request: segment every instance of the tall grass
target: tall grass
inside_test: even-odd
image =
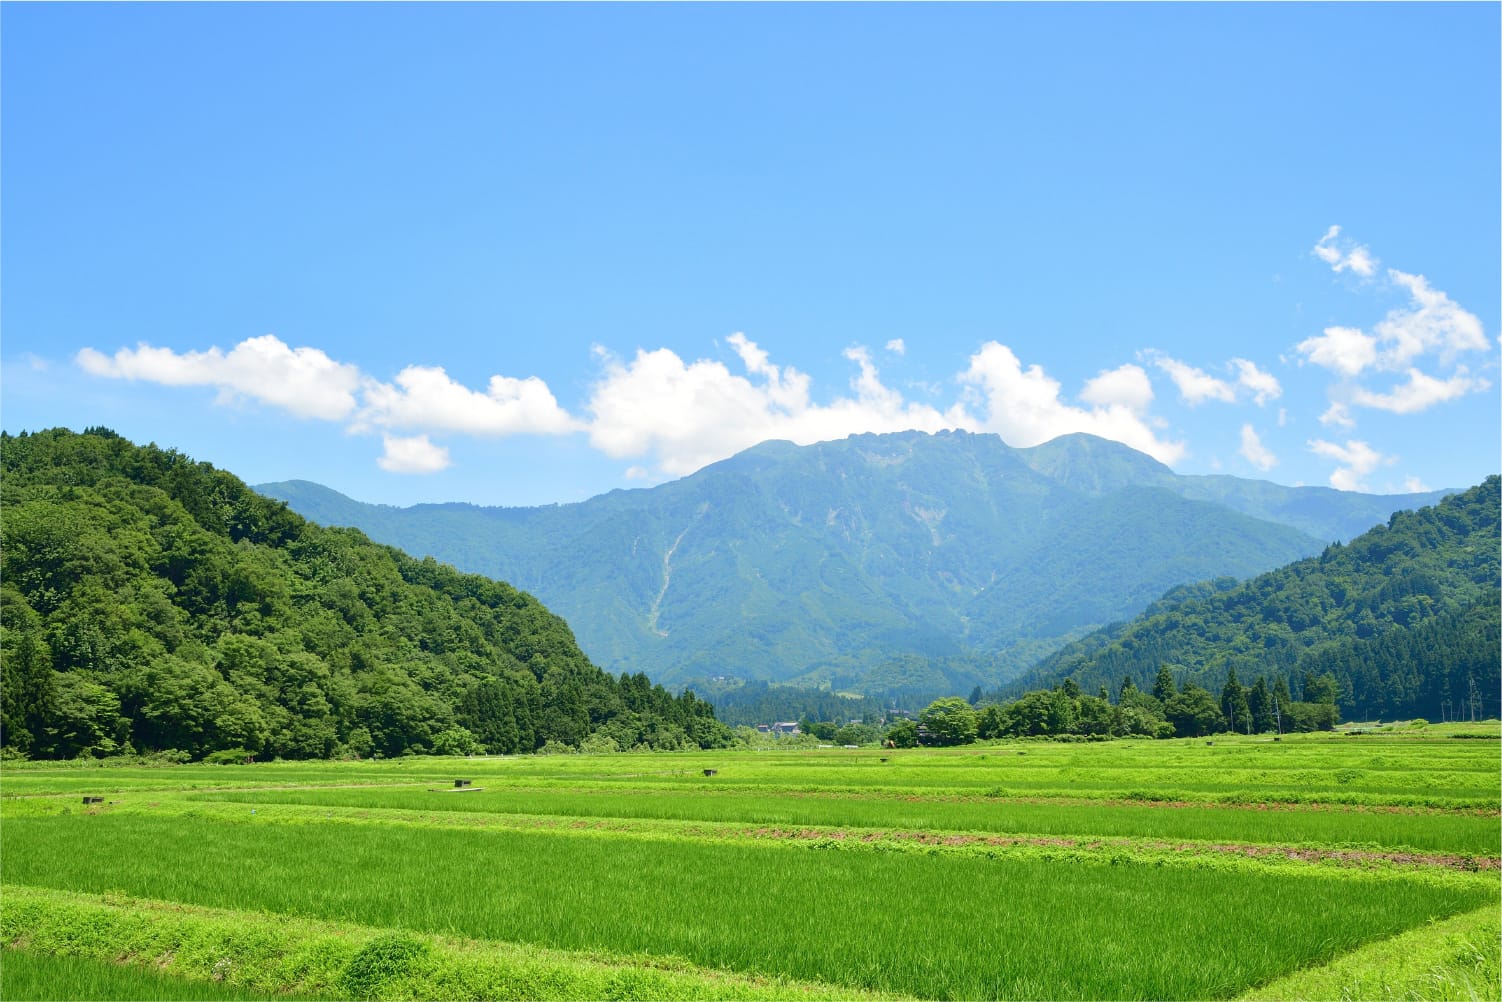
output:
[[[1471,880],[1330,872],[1099,864],[815,850],[774,845],[443,829],[391,824],[334,827],[236,824],[197,818],[73,817],[10,817],[5,826],[5,881],[98,892],[114,889],[154,898],[584,950],[679,955],[698,965],[942,998],[1219,998],[1438,917],[1497,902],[1496,888]]]

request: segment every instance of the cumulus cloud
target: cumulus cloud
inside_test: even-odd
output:
[[[1215,400],[1234,403],[1236,394],[1232,385],[1182,361],[1157,353],[1148,353],[1153,364],[1169,375],[1186,403],[1193,407],[1208,400]]]
[[[1349,439],[1344,446],[1323,440],[1310,440],[1307,447],[1317,455],[1333,460],[1340,465],[1330,475],[1329,481],[1336,489],[1348,491],[1368,491],[1363,479],[1380,466],[1396,462],[1396,457],[1384,455],[1362,441]]]
[[[1082,401],[1100,407],[1121,406],[1138,413],[1145,412],[1155,397],[1150,379],[1142,368],[1134,364],[1127,364],[1111,370],[1105,370],[1086,383],[1079,396]]]
[[[1277,465],[1278,459],[1270,450],[1265,447],[1253,426],[1249,423],[1242,426],[1240,454],[1251,464],[1261,470],[1266,471]]]
[[[1231,363],[1238,373],[1237,382],[1238,386],[1249,391],[1258,406],[1263,406],[1270,400],[1280,398],[1282,391],[1280,383],[1274,376],[1260,369],[1251,361],[1240,358],[1233,358]]]
[[[1067,433],[1083,432],[1119,441],[1171,465],[1186,452],[1183,443],[1159,439],[1146,417],[1130,403],[1106,402],[1104,386],[1129,384],[1136,376],[1119,374],[1105,385],[1098,376],[1090,385],[1096,405],[1088,409],[1070,405],[1060,397],[1060,384],[1036,364],[1025,368],[1010,348],[995,341],[984,344],[959,379],[973,389],[973,398],[985,408],[984,416],[978,419],[977,429],[998,433],[1011,446],[1030,447]]]
[[[447,448],[432,443],[426,435],[398,437],[383,433],[384,453],[376,462],[382,469],[398,474],[429,474],[441,471],[451,465]]]
[[[1325,328],[1322,334],[1303,340],[1295,349],[1309,361],[1348,377],[1356,376],[1367,368],[1376,364],[1378,356],[1376,339],[1357,328],[1334,326]]]
[[[247,339],[226,353],[217,347],[182,353],[141,343],[134,349],[121,349],[109,357],[91,348],[83,348],[74,358],[83,370],[100,377],[152,382],[172,386],[215,386],[221,404],[243,397],[280,407],[299,417],[332,420],[344,419],[357,408],[356,393],[362,379],[357,367],[335,361],[319,349],[306,347],[291,348],[273,334]]]
[[[1330,266],[1337,273],[1348,270],[1363,277],[1369,278],[1375,273],[1378,262],[1364,245],[1355,245],[1348,241],[1339,241],[1341,229],[1338,225],[1332,225],[1313,249],[1313,253]],[[1342,250],[1338,243],[1346,244]]]
[[[393,384],[370,381],[364,386],[364,404],[356,418],[356,430],[374,426],[496,436],[519,434],[560,434],[579,429],[576,421],[560,407],[545,382],[535,377],[520,379],[496,375],[490,379],[485,393],[476,392],[451,379],[442,367],[409,366],[398,373]]]
[[[482,389],[467,387],[439,366],[410,365],[389,381],[378,380],[313,348],[292,348],[273,336],[249,339],[226,352],[218,348],[183,353],[144,344],[108,356],[89,348],[78,353],[77,364],[94,375],[177,386],[202,385],[218,387],[221,400],[249,398],[305,418],[339,422],[355,434],[379,433],[384,447],[377,465],[393,473],[434,473],[453,463],[439,436],[586,435],[596,450],[629,462],[627,479],[686,474],[766,439],[785,439],[804,444],[869,432],[962,430],[995,432],[1017,447],[1032,446],[1067,433],[1082,432],[1117,440],[1170,464],[1185,455],[1184,444],[1159,436],[1163,423],[1149,413],[1155,395],[1147,371],[1136,363],[1104,370],[1085,383],[1075,404],[1039,365],[1024,366],[1010,348],[995,341],[983,344],[956,378],[959,398],[946,409],[911,401],[884,381],[870,349],[856,344],[843,353],[852,368],[847,390],[816,400],[809,375],[774,363],[767,352],[740,332],[725,340],[733,358],[685,360],[669,349],[640,350],[627,359],[597,347],[600,373],[576,415],[562,406],[542,379],[493,375]],[[898,354],[905,347],[895,338],[887,349]],[[1271,392],[1264,380],[1254,392]]]
[[[838,397],[825,405],[812,401],[809,377],[793,368],[774,366],[766,352],[739,332],[728,339],[746,371],[737,374],[720,361],[703,359],[687,362],[669,349],[640,350],[628,361],[601,351],[605,372],[592,389],[586,408],[592,416],[587,428],[591,444],[614,458],[654,457],[659,470],[671,475],[684,475],[766,439],[787,439],[803,445],[864,432],[886,432],[912,429],[930,431],[963,426],[968,422],[961,411],[946,415],[931,407],[906,402],[898,392],[884,385],[867,348],[856,346],[844,353],[857,369],[850,386],[854,396]]]

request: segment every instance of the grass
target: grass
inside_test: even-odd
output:
[[[937,998],[1120,998],[1341,997],[1342,985],[1374,998],[1495,998],[1496,930],[1498,904],[1499,762],[1496,725],[1468,725],[1480,740],[1455,740],[1454,726],[1411,731],[1191,741],[1060,744],[1021,742],[943,750],[738,752],[166,767],[6,764],[0,782],[4,840],[1,959],[53,955],[130,962],[121,977],[168,975],[167,990],[222,989],[337,997],[508,998],[851,997],[870,992]],[[470,778],[483,792],[450,793],[454,777]],[[107,797],[107,806],[82,808],[79,794]]]
[[[20,817],[6,822],[7,880],[79,891],[121,889],[129,895],[577,950],[679,955],[698,966],[939,998],[1217,998],[1418,924],[1496,900],[1495,889],[1473,878],[1427,879],[1401,874],[1097,864],[813,849],[797,846],[642,840],[598,835],[446,830],[397,824],[331,827],[103,815],[95,817]],[[1206,922],[1207,915],[1236,916],[1234,921]]]
[[[74,1000],[119,1000],[123,1002],[164,1002],[191,997],[208,1002],[301,997],[297,996],[277,996],[237,988],[210,981],[186,982],[181,978],[137,966],[68,955],[56,955],[4,948],[0,953],[0,996],[11,1002],[70,1002]]]

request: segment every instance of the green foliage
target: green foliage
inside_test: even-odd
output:
[[[889,742],[894,748],[912,748],[917,747],[919,740],[918,726],[913,720],[902,719],[898,721],[888,728],[885,735],[885,741]]]
[[[338,981],[338,988],[350,998],[379,998],[389,984],[417,973],[423,964],[430,959],[432,951],[427,943],[407,935],[390,933],[375,937],[350,959]]]
[[[972,743],[977,737],[977,714],[973,707],[965,700],[958,697],[946,697],[934,701],[921,712],[918,722],[920,729],[927,732],[923,742],[942,746]]]
[[[551,741],[573,747],[602,732],[624,747],[715,747],[729,743],[731,734],[691,692],[675,697],[638,675],[613,679],[588,662],[565,623],[514,587],[370,543],[359,531],[315,526],[224,472],[153,446],[137,447],[112,433],[53,431],[0,439],[0,658],[0,744],[36,759],[175,750],[197,759],[225,750],[266,758],[531,752]]]
[[[1178,665],[1185,681],[1219,691],[1235,669],[1242,678],[1269,677],[1268,692],[1247,696],[1256,731],[1270,729],[1271,704],[1291,704],[1287,680],[1296,680],[1304,690],[1301,702],[1335,704],[1345,717],[1358,719],[1477,718],[1496,715],[1502,678],[1499,637],[1499,477],[1431,507],[1395,513],[1390,520],[1346,544],[1329,546],[1322,554],[1241,583],[1220,580],[1172,590],[1137,619],[1087,636],[1047,659],[1013,687],[1013,693],[1073,678],[1085,688],[1131,676],[1139,686],[1158,676],[1155,694],[1166,703],[1161,683],[1167,666]]]

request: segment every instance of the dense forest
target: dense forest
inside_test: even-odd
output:
[[[1395,513],[1390,520],[1346,544],[1329,546],[1321,555],[1242,582],[1221,579],[1173,590],[1137,619],[1094,633],[1047,659],[1004,694],[1011,695],[1072,680],[1085,693],[1106,685],[1113,692],[1125,678],[1146,689],[1165,665],[1178,684],[1219,692],[1233,670],[1243,679],[1285,680],[1298,699],[1304,678],[1333,678],[1336,702],[1345,717],[1358,719],[1420,717],[1439,720],[1498,715],[1499,655],[1499,478],[1495,477],[1431,507]]]
[[[639,673],[612,678],[588,662],[566,624],[530,596],[508,585],[372,543],[358,530],[319,527],[253,491],[231,474],[154,446],[139,447],[105,429],[0,436],[0,654],[4,663],[0,740],[8,753],[48,758],[168,751],[193,758],[217,754],[291,758],[439,753],[525,752],[554,747],[633,748],[713,747],[730,742],[731,733],[691,691],[675,697]]]

